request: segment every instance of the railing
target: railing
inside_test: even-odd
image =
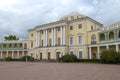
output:
[[[110,40],[104,40],[98,42],[100,43],[107,43],[120,41],[120,39],[112,39]]]

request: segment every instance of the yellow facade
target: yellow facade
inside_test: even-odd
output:
[[[24,41],[22,41],[22,46],[23,50],[16,50],[8,51],[8,56],[12,56],[12,51],[14,51],[14,58],[19,58],[23,56],[22,54],[31,56],[39,60],[56,60],[62,56],[68,53],[69,54],[74,54],[76,55],[78,59],[99,59],[100,57],[99,53],[106,49],[113,49],[117,51],[120,51],[120,46],[118,42],[120,38],[120,35],[118,38],[118,36],[120,33],[118,25],[118,23],[111,26],[105,27],[100,23],[87,16],[79,14],[80,13],[71,13],[71,14],[64,16],[59,20],[55,22],[53,22],[46,24],[40,25],[28,30],[29,34],[28,36],[28,40]],[[7,52],[3,50],[2,53],[2,58],[4,58],[7,56]],[[114,30],[114,26],[117,26],[115,29]],[[18,52],[19,54],[19,55],[17,54]],[[115,31],[112,31],[113,30]],[[115,35],[116,34],[118,35]]]
[[[42,54],[42,58],[44,59],[48,59],[48,54],[50,51],[50,58],[52,59],[56,59],[57,51],[60,52],[60,56],[64,55],[65,54],[73,52],[78,58],[80,58],[79,51],[82,51],[82,59],[89,59],[88,46],[86,45],[91,44],[91,36],[94,35],[98,36],[98,32],[96,31],[100,29],[104,26],[102,24],[84,15],[79,14],[75,13],[73,13],[71,14],[63,17],[58,21],[42,25],[36,27],[32,29],[28,30],[29,34],[28,45],[30,50],[29,51],[28,55],[32,56],[37,59],[40,59],[41,52]],[[71,46],[70,41],[70,37],[73,37],[73,43]],[[83,36],[82,37],[81,43],[79,43],[79,36]],[[30,47],[31,43],[32,41],[33,43],[33,48]],[[54,39],[53,43],[50,43],[50,40],[51,42],[53,38]],[[59,38],[62,39],[62,42],[60,41],[59,43]],[[52,34],[52,29],[55,30],[53,32]],[[47,45],[43,45],[41,44],[46,44],[47,43]],[[71,27],[72,25],[72,30],[70,29]],[[98,37],[97,38],[97,43],[98,41]],[[43,42],[47,40],[47,42]],[[44,32],[47,31],[47,33]],[[33,34],[33,36],[30,35]],[[51,44],[55,43],[54,44],[54,45]],[[46,37],[47,34],[47,38]],[[61,37],[62,34],[62,38]],[[92,32],[93,31],[95,32]],[[53,35],[54,34],[56,35]]]

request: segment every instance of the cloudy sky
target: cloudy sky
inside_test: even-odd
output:
[[[29,29],[41,24],[47,23],[49,22],[58,20],[59,18],[72,12],[78,12],[82,14],[86,15],[104,24],[104,25],[108,25],[113,23],[118,22],[120,21],[120,0],[0,0],[0,40],[1,40],[5,37],[3,36],[12,35],[16,35],[22,39],[27,39],[28,32],[26,31]]]

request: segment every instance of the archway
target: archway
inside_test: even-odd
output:
[[[61,51],[57,49],[56,52],[56,60],[59,60],[61,56]]]
[[[50,60],[51,58],[51,54],[50,50],[47,50],[47,59]]]
[[[105,35],[104,34],[100,34],[100,41],[104,41],[105,39]]]
[[[114,39],[114,32],[110,32],[109,35],[109,39],[111,39],[109,40]]]

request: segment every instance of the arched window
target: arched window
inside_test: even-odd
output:
[[[104,34],[100,34],[100,41],[104,41],[105,39],[105,35]]]
[[[92,34],[91,41],[96,41],[96,37],[97,36],[93,35]]]
[[[111,39],[109,40],[114,39],[114,32],[110,32],[109,35],[109,39]]]
[[[120,39],[120,30],[118,36]]]
[[[27,44],[25,42],[24,47],[24,49],[27,49]]]
[[[91,37],[91,42],[92,44],[96,44],[96,37],[97,36],[93,35]]]

